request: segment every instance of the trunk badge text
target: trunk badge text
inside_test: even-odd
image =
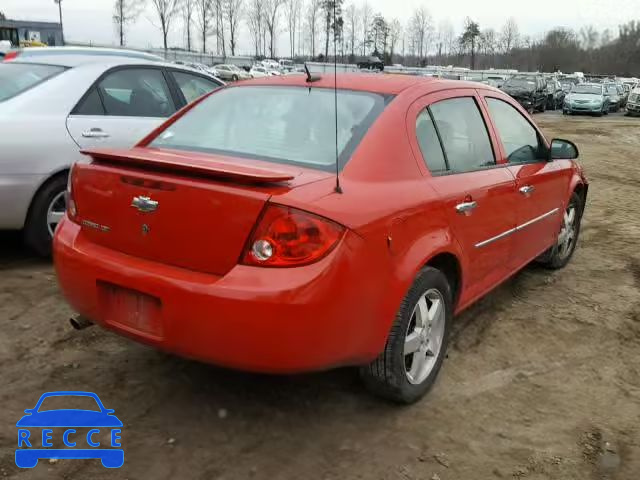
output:
[[[110,227],[108,226],[99,224],[95,222],[89,220],[83,219],[81,222],[82,225],[87,227],[90,228],[104,232],[108,232],[110,231]]]
[[[141,212],[146,213],[150,213],[155,211],[158,207],[158,201],[153,200],[149,197],[143,196],[135,196],[132,201],[131,206],[137,208]]]

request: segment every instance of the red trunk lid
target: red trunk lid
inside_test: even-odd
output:
[[[75,164],[73,179],[73,197],[77,206],[77,220],[82,226],[84,237],[95,243],[137,257],[198,271],[223,275],[236,265],[246,242],[265,204],[273,194],[282,194],[298,186],[328,177],[328,173],[284,165],[276,165],[265,162],[240,160],[204,154],[138,148],[124,151],[106,150],[94,150],[85,152],[95,160],[90,164]]]

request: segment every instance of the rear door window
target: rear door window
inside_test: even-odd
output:
[[[168,117],[176,111],[175,106],[163,74],[160,69],[129,68],[117,70],[109,74],[99,82],[98,87],[103,103],[106,115],[113,116],[158,117]]]
[[[74,110],[73,113],[77,115],[85,115],[90,116],[101,115],[105,115],[105,111],[100,96],[96,87],[93,87],[86,96],[85,96]]]
[[[25,63],[13,62],[0,64],[0,101],[8,100],[33,87],[64,71],[66,67],[48,65],[44,65]]]
[[[462,97],[439,101],[429,107],[447,159],[449,169],[455,172],[464,172],[476,170],[490,166],[495,165],[495,158],[487,128],[474,98],[470,97]]]
[[[190,103],[201,96],[220,87],[221,85],[213,80],[207,79],[199,75],[190,74],[185,72],[171,71],[171,73],[177,84],[187,103]]]
[[[447,170],[447,166],[441,144],[431,116],[428,110],[423,110],[416,119],[416,134],[419,146],[424,160],[427,166],[432,173],[439,173]]]

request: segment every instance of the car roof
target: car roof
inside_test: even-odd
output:
[[[433,82],[437,81],[429,77],[422,77],[410,75],[391,74],[342,73],[337,75],[337,85],[339,89],[361,91],[391,95],[396,95],[406,89],[419,83]],[[308,83],[304,74],[260,78],[242,82],[242,86],[259,85],[282,86],[297,86],[327,88],[333,88],[335,84],[333,73],[319,75],[320,78],[312,83]],[[464,82],[455,82],[454,84],[464,88],[469,85]]]
[[[96,48],[90,47],[31,47],[17,50],[19,58],[27,59],[36,57],[59,58],[62,63],[67,57],[80,58],[85,56],[90,58],[111,57],[133,58],[150,61],[165,62],[162,57],[145,52],[123,49]]]
[[[196,73],[196,74],[214,76],[203,71],[186,65],[165,62],[151,61],[140,58],[136,58],[111,56],[76,55],[54,56],[39,55],[23,57],[19,56],[7,63],[23,64],[27,63],[58,66],[71,68],[95,65],[100,65],[106,69],[121,66],[152,66],[170,68],[177,70]]]

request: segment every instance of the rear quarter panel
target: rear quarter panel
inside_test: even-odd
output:
[[[369,291],[372,319],[368,335],[377,352],[381,351],[401,302],[420,269],[433,257],[442,252],[454,253],[462,263],[461,252],[449,229],[436,192],[430,185],[430,177],[421,170],[422,158],[416,158],[410,144],[405,122],[407,110],[415,98],[414,94],[404,97],[400,95],[394,99],[371,128],[340,175],[342,194],[335,192],[336,178],[328,178],[292,191],[280,196],[274,196],[272,201],[308,210],[335,220],[344,225],[364,239],[363,248],[353,254],[364,256],[367,260],[360,276],[360,283],[351,288]]]

